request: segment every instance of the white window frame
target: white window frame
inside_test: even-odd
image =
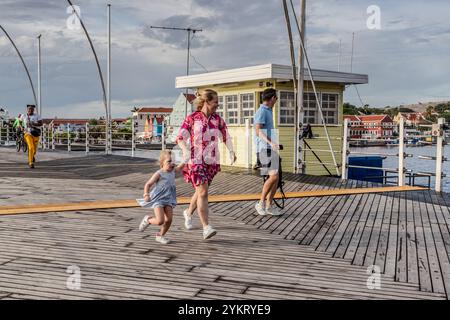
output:
[[[224,95],[224,110],[226,110],[226,122],[228,126],[240,126],[240,94],[238,93],[234,94],[232,94]],[[236,104],[236,110],[233,110],[233,112],[237,111],[236,122],[237,123],[232,123],[230,122],[229,111],[230,113],[229,108],[227,100],[228,97],[235,97],[233,96],[237,97]]]
[[[224,121],[227,122],[227,116],[225,102],[225,95],[219,95],[218,98],[219,106],[222,106],[222,110],[220,112],[218,107],[218,109],[217,113],[221,116]],[[222,99],[222,103],[220,103],[220,99]],[[220,115],[221,112],[224,115]]]
[[[315,111],[315,118],[314,123],[311,123],[311,125],[317,125],[318,123],[319,114],[318,116],[319,111],[317,107],[317,102],[314,103],[315,109],[310,109],[306,107],[304,108],[304,112],[307,113],[305,112],[312,110],[310,111]],[[314,92],[308,91],[309,92],[304,92],[304,95],[309,94],[313,95],[315,100],[315,96]],[[321,94],[320,92],[318,93],[319,99],[321,99]],[[305,118],[309,118],[309,116],[307,117],[305,114],[304,119]],[[309,123],[305,121],[305,125],[307,123]],[[304,104],[305,102],[307,100],[304,100]]]
[[[244,110],[243,103],[243,96],[248,95],[252,95],[253,97],[252,103],[253,101],[252,115],[249,117],[251,121],[250,122],[251,126],[253,126],[254,118],[256,111],[256,93],[254,92],[241,92],[243,93],[239,93],[239,121],[240,125],[245,125],[244,111],[250,111],[250,109],[249,108]]]
[[[278,111],[278,125],[281,127],[293,127],[295,124],[295,104],[294,107],[294,123],[281,123],[281,93],[289,93],[294,94],[294,102],[295,100],[295,93],[294,91],[286,90],[279,90],[278,92],[277,90],[277,95],[278,99],[277,103]]]
[[[332,92],[322,91],[324,92],[320,92],[320,101],[322,109],[323,112],[328,111],[335,111],[335,116],[336,122],[334,123],[327,123],[327,125],[339,125],[340,123],[340,113],[339,115],[340,97],[341,99],[340,93],[336,92]],[[336,104],[336,109],[330,109],[324,108],[323,103],[323,97],[324,93],[326,95],[334,95],[337,97]],[[320,116],[317,114],[316,122],[317,121],[318,122]],[[327,118],[326,116],[323,117]]]

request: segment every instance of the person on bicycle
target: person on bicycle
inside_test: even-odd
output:
[[[22,120],[23,115],[21,114],[19,114],[17,118],[16,116],[14,123],[13,124],[13,130],[15,131],[16,137],[16,141],[23,133],[23,118]]]
[[[27,105],[27,114],[23,116],[23,122],[25,130],[25,140],[27,144],[28,148],[28,161],[29,167],[33,169],[35,166],[35,155],[36,155],[39,142],[39,138],[41,134],[41,130],[40,127],[44,124],[41,118],[35,111],[35,105]]]

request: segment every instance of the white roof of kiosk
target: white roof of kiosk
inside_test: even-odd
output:
[[[194,88],[212,85],[220,85],[250,81],[273,79],[281,81],[290,81],[293,79],[292,74],[292,67],[290,66],[271,64],[267,64],[257,66],[233,69],[187,76],[176,77],[176,88]],[[323,82],[338,83],[346,85],[353,84],[368,84],[368,75],[351,73],[312,69],[314,81],[319,82]],[[310,78],[308,72],[305,72],[305,80],[309,82]]]

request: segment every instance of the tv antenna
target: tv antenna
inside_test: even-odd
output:
[[[191,37],[191,33],[195,34],[195,33],[204,31],[202,29],[188,28],[169,27],[159,26],[150,26],[151,29],[159,29],[166,30],[179,31],[183,31],[187,32],[187,62],[186,75],[189,76],[190,72],[190,57]],[[188,88],[186,88],[185,112],[185,119],[187,116],[188,93]]]

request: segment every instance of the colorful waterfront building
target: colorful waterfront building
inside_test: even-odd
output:
[[[262,102],[261,96],[263,91],[268,88],[277,89],[279,98],[274,111],[274,124],[279,133],[279,139],[284,148],[281,152],[283,160],[283,170],[294,172],[294,143],[296,138],[294,128],[295,111],[294,102],[294,87],[291,67],[277,64],[267,64],[255,66],[180,77],[176,77],[176,88],[181,89],[188,88],[200,92],[205,89],[209,88],[218,92],[220,105],[218,111],[228,124],[233,141],[236,146],[238,160],[236,166],[251,168],[256,161],[256,154],[254,143],[253,117]],[[333,150],[339,166],[341,162],[341,156],[343,128],[343,95],[346,85],[368,84],[368,75],[321,70],[312,70],[313,76],[321,103],[326,124],[332,143]],[[305,173],[315,175],[324,175],[328,174],[324,166],[335,175],[336,171],[328,144],[325,138],[325,132],[317,106],[316,99],[309,76],[306,74],[304,86],[304,99],[305,113],[304,122],[311,124],[315,138],[307,141],[311,148],[315,149],[320,161],[303,145],[302,159],[305,165]],[[222,157],[221,162],[226,165],[230,163],[228,157]],[[247,118],[249,123],[249,128],[245,127]],[[224,149],[222,154],[226,154]]]
[[[416,128],[422,125],[430,125],[433,123],[432,122],[426,119],[423,113],[419,112],[407,113],[399,112],[394,118],[394,122],[398,124],[402,118],[403,120],[404,118],[405,124],[406,126],[411,127],[416,127]]]
[[[146,140],[150,140],[157,136],[161,137],[163,129],[163,123],[166,125],[167,120],[171,114],[174,108],[168,107],[143,107],[132,113],[135,120],[135,129],[138,133],[138,137]],[[166,131],[166,129],[163,130]]]
[[[385,140],[393,138],[395,123],[389,115],[345,115],[344,118],[349,120],[350,130],[350,137],[353,139],[380,139]]]

